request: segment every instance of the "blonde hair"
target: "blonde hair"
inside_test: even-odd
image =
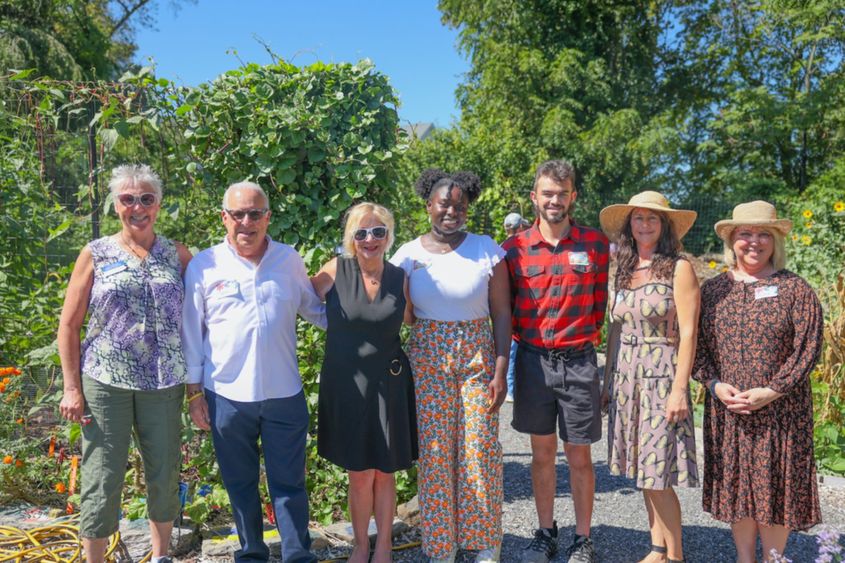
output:
[[[773,252],[770,260],[776,272],[777,271],[784,269],[786,265],[785,237],[781,232],[776,229],[768,228],[763,228],[763,230],[771,235],[773,239]],[[732,237],[737,228],[739,228],[743,225],[739,225],[731,230],[723,240],[724,246],[724,263],[730,268],[736,268],[736,257],[732,247]]]
[[[353,236],[355,231],[359,229],[361,223],[366,216],[371,215],[375,216],[388,230],[387,237],[387,245],[384,252],[386,252],[391,248],[395,238],[394,228],[395,224],[393,214],[385,207],[376,203],[366,202],[362,202],[350,208],[346,214],[343,242],[344,254],[351,257],[356,255],[354,240]]]

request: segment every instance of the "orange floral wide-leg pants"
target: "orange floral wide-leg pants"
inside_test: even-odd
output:
[[[420,454],[418,464],[418,498],[420,507],[423,551],[430,558],[446,558],[457,547],[474,550],[493,548],[501,542],[501,513],[503,498],[502,451],[498,439],[498,413],[488,413],[488,385],[493,376],[495,363],[493,339],[488,319],[451,322],[417,319],[409,344],[409,356],[415,378]]]

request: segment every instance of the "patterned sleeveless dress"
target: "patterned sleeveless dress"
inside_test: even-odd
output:
[[[618,289],[615,302],[611,313],[614,321],[621,323],[621,339],[613,375],[609,409],[608,438],[610,472],[614,475],[623,475],[635,480],[639,489],[665,489],[672,486],[698,487],[698,474],[692,415],[680,423],[668,423],[666,417],[666,407],[674,378],[679,345],[678,322],[672,286],[664,283],[649,282],[632,289]]]

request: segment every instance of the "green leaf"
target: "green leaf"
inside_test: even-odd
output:
[[[119,137],[119,133],[116,129],[108,128],[103,128],[98,131],[98,135],[104,148],[109,151],[113,148],[117,141]]]
[[[49,234],[47,242],[49,242],[60,236],[70,228],[73,224],[73,218],[68,218],[59,225],[57,227],[48,229]]]

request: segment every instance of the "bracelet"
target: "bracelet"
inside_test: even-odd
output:
[[[196,399],[202,396],[204,396],[204,392],[202,391],[197,391],[197,392],[190,396],[187,400],[187,404],[189,404]]]
[[[714,379],[709,383],[708,388],[712,396],[717,397],[715,393],[715,386],[721,382],[717,379]]]

